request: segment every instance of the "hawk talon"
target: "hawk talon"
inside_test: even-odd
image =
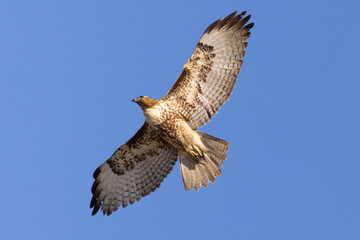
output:
[[[199,157],[197,156],[203,157],[203,153],[201,149],[199,149],[196,145],[192,145],[192,147],[195,149],[190,151],[191,155],[192,155],[197,158]]]
[[[190,152],[193,157],[197,157],[198,154],[194,151],[190,151]]]

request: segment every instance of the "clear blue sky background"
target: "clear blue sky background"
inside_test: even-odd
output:
[[[317,1],[311,0],[287,1],[118,1],[14,1],[0,2],[0,203],[0,239],[277,239],[360,239],[360,76],[359,46],[360,38],[360,6],[358,1]],[[200,130],[230,142],[230,151],[221,176],[205,190],[184,192],[178,164],[156,192],[125,209],[121,209],[108,218],[98,214],[92,218],[89,205],[93,171],[121,145],[134,134],[144,121],[142,110],[130,100],[140,95],[161,98],[172,85],[203,32],[209,24],[235,10],[246,10],[253,15],[254,26],[250,40],[244,65],[232,97],[210,123]]]

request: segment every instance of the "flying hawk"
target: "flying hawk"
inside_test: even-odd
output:
[[[193,189],[199,190],[200,186],[207,187],[209,182],[214,182],[216,177],[222,173],[220,168],[227,156],[228,142],[196,130],[207,123],[211,118],[228,99],[231,94],[242,65],[248,38],[254,23],[247,24],[250,18],[245,11],[237,15],[236,11],[225,18],[217,20],[206,29],[196,47],[193,54],[188,60],[175,83],[167,94],[159,101],[143,95],[132,100],[142,108],[146,121],[134,136],[114,152],[112,156],[95,170],[93,176],[95,180],[91,190],[93,195],[90,205],[93,210],[92,215],[96,214],[101,207],[104,214],[109,215],[121,206],[125,207],[156,190],[164,179],[170,172],[179,157],[183,183],[186,190]]]

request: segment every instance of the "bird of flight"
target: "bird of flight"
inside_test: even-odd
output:
[[[145,122],[135,135],[113,153],[111,157],[96,169],[93,175],[95,180],[91,190],[93,195],[90,205],[93,210],[92,215],[96,214],[101,207],[104,214],[110,215],[121,206],[125,207],[156,190],[172,169],[178,158],[179,158],[183,183],[186,190],[194,189],[198,191],[201,186],[207,187],[209,182],[214,182],[216,177],[222,173],[220,168],[227,156],[228,142],[196,130],[207,123],[211,118],[228,99],[233,90],[242,65],[248,38],[254,23],[247,24],[250,18],[244,11],[238,15],[237,11],[224,18],[216,21],[207,28],[201,37],[192,55],[188,60],[178,78],[167,94],[159,101],[143,95],[132,100],[143,110]]]

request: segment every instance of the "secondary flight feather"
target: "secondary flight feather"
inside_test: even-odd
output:
[[[201,37],[192,55],[188,60],[175,83],[167,94],[159,101],[143,95],[132,100],[142,108],[145,118],[145,123],[134,136],[114,152],[112,156],[95,170],[93,176],[95,180],[91,190],[93,195],[90,205],[93,210],[92,215],[96,214],[101,207],[103,214],[110,215],[121,206],[125,207],[156,190],[172,169],[179,157],[183,183],[186,190],[194,189],[198,191],[201,186],[207,187],[209,182],[214,182],[216,177],[222,173],[220,168],[227,156],[228,142],[196,130],[212,119],[211,118],[229,98],[232,92],[242,65],[248,38],[254,23],[247,24],[251,16],[243,12],[238,15],[237,11],[224,18],[216,21],[207,28]]]

